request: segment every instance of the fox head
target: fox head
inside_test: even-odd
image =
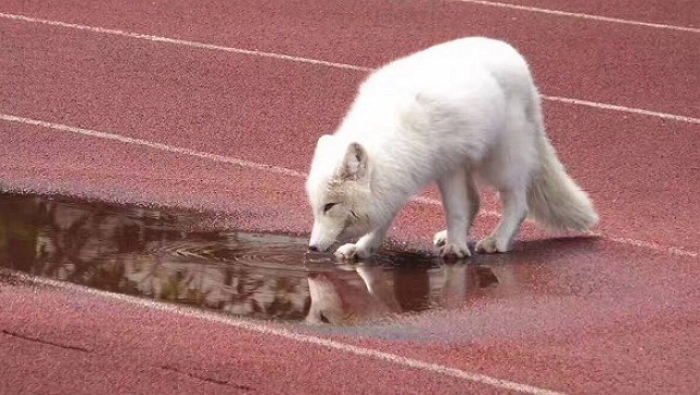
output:
[[[309,249],[323,252],[329,249],[335,242],[349,238],[357,237],[370,231],[372,227],[371,220],[372,204],[371,187],[371,164],[366,149],[358,143],[342,143],[338,137],[325,135],[318,140],[306,185],[307,194],[314,218],[314,223],[309,243]]]
[[[351,299],[349,294],[362,296],[361,289],[354,287],[332,274],[320,273],[310,273],[307,277],[311,302],[309,312],[306,318],[306,322],[312,324],[328,323],[337,325],[347,323],[348,320],[354,316],[352,309],[353,305],[347,302]],[[366,300],[363,301],[367,304]]]
[[[395,298],[393,287],[388,284],[381,269],[377,267],[367,267],[361,263],[355,268],[360,278],[353,276],[354,280],[345,274],[341,275],[331,272],[311,272],[307,278],[311,303],[305,322],[312,324],[328,323],[335,325],[352,325],[383,318],[395,313],[399,313],[401,309]]]

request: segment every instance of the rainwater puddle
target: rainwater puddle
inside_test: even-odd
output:
[[[0,266],[25,273],[83,285],[101,290],[187,305],[231,315],[286,322],[303,321],[323,325],[356,325],[402,314],[415,313],[437,308],[460,307],[470,298],[496,286],[499,280],[488,267],[469,264],[447,265],[435,258],[414,253],[385,251],[372,261],[353,265],[338,265],[330,254],[307,253],[305,238],[212,229],[213,217],[193,212],[154,209],[74,200],[65,198],[0,193]],[[12,286],[12,280],[0,275],[0,283]]]

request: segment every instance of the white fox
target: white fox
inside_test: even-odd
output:
[[[435,234],[434,241],[442,258],[463,258],[471,255],[468,245],[468,231],[479,209],[480,201],[475,178],[498,190],[503,208],[502,218],[494,231],[476,245],[476,252],[507,252],[527,214],[548,230],[586,231],[599,221],[590,199],[567,174],[544,131],[540,99],[525,59],[510,45],[502,41],[481,37],[468,37],[437,45],[392,62],[375,71],[361,84],[357,97],[336,132],[319,138],[306,184],[307,194],[315,217],[309,244],[311,250],[325,251],[339,240],[360,236],[358,242],[345,244],[337,249],[336,256],[344,260],[367,258],[377,250],[395,217],[406,202],[433,181],[437,182],[446,216],[447,228]]]

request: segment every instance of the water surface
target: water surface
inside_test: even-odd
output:
[[[459,307],[485,289],[498,286],[498,279],[488,267],[461,263],[449,265],[433,257],[409,252],[385,251],[372,261],[339,266],[331,254],[307,253],[307,239],[282,235],[250,233],[211,227],[211,217],[200,213],[91,202],[61,197],[0,193],[0,266],[33,275],[65,281],[102,290],[186,305],[233,315],[265,320],[300,321],[317,324],[353,325],[403,314],[416,313],[437,308]],[[1,276],[0,283],[13,284],[9,276]]]

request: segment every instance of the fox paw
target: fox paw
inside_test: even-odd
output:
[[[352,243],[348,243],[341,246],[336,250],[334,255],[340,260],[345,262],[352,261],[356,261],[359,259],[364,259],[369,256],[369,252],[359,248],[356,244]]]
[[[437,247],[441,247],[446,244],[447,240],[447,229],[440,231],[435,234],[433,240],[433,244]]]
[[[475,248],[478,253],[503,253],[508,250],[507,246],[503,243],[499,243],[497,239],[493,237],[488,237],[478,242]]]
[[[444,259],[462,259],[467,258],[471,256],[471,252],[465,242],[463,245],[452,243],[448,243],[444,240],[442,244],[443,245],[439,246],[438,252],[440,256]]]

